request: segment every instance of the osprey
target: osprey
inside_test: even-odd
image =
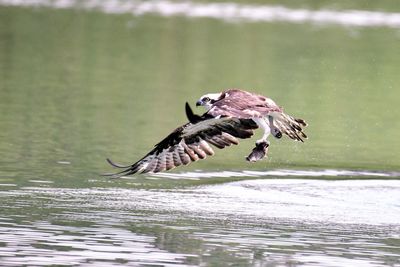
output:
[[[186,165],[190,163],[213,155],[214,151],[210,144],[220,149],[239,143],[238,138],[242,139],[249,138],[253,135],[255,129],[260,128],[264,131],[262,138],[256,141],[255,147],[246,159],[251,162],[259,161],[266,156],[269,145],[267,138],[271,134],[276,138],[281,138],[283,134],[296,141],[302,141],[307,137],[302,128],[308,125],[303,119],[297,119],[288,115],[271,99],[260,95],[237,89],[229,89],[220,93],[204,95],[196,102],[196,106],[203,106],[208,110],[201,116],[194,114],[187,102],[185,109],[189,122],[177,128],[159,143],[144,157],[132,165],[124,166],[114,163],[110,159],[106,159],[112,166],[123,169],[122,171],[105,175],[116,178],[137,173],[154,173],[172,169],[181,165]]]

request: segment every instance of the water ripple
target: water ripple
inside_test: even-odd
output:
[[[225,178],[230,177],[300,177],[340,177],[344,178],[357,177],[380,178],[395,178],[400,177],[400,172],[367,171],[360,171],[328,169],[322,170],[310,170],[276,169],[277,170],[257,171],[230,171],[208,172],[201,171],[195,172],[169,173],[164,172],[152,174],[151,176],[156,177],[168,178],[173,179],[190,179],[197,180],[200,178],[210,178],[221,177]]]
[[[48,265],[52,264],[67,265],[109,266],[146,264],[161,265],[205,265],[212,256],[224,257],[228,263],[238,263],[238,258],[247,264],[263,266],[268,263],[273,266],[291,265],[326,266],[348,265],[377,266],[397,266],[400,261],[400,180],[343,180],[257,179],[193,187],[169,189],[87,188],[26,187],[13,190],[0,191],[0,206],[3,211],[0,220],[0,256],[3,264],[13,266],[26,264],[37,265]]]
[[[155,237],[136,234],[126,229],[93,225],[90,227],[74,227],[62,225],[49,224],[48,222],[36,222],[32,225],[20,225],[16,226],[12,225],[6,226],[2,223],[1,230],[1,242],[6,243],[7,247],[0,247],[0,256],[2,259],[2,266],[8,266],[26,264],[30,266],[59,265],[74,265],[99,266],[103,263],[104,266],[119,266],[127,262],[134,264],[161,264],[167,262],[169,266],[181,265],[186,257],[196,257],[193,255],[187,255],[160,250],[154,246]]]

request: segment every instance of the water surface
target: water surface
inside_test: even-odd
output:
[[[111,12],[98,8],[56,7],[62,2],[49,0],[47,5],[36,6],[37,1],[23,7],[16,1],[0,1],[0,263],[7,266],[36,265],[79,265],[83,266],[154,265],[321,266],[400,266],[400,204],[399,164],[400,160],[399,85],[398,65],[400,59],[399,32],[390,16],[398,16],[396,7],[385,1],[379,8],[374,1],[330,4],[322,1],[317,4],[308,1],[284,6],[288,12],[302,10],[314,15],[325,10],[336,11],[333,22],[315,23],[307,19],[294,22],[287,19],[252,21],[248,18],[235,20],[209,16],[195,17],[182,13],[166,16],[153,10],[147,13]],[[194,103],[202,94],[238,87],[270,96],[290,114],[306,119],[309,124],[306,131],[310,138],[303,144],[286,140],[272,140],[268,160],[249,165],[244,159],[252,148],[255,140],[245,140],[238,146],[217,152],[215,157],[163,174],[139,176],[111,181],[97,174],[112,170],[103,159],[110,157],[120,163],[130,163],[143,156],[152,146],[176,127],[186,122],[183,108],[186,101]],[[350,9],[361,11],[365,19],[379,16],[380,24],[360,25],[338,23],[337,18],[350,13]],[[203,1],[193,3],[201,7],[222,7]],[[266,4],[255,1],[252,5],[268,7],[277,3],[271,1]],[[241,11],[247,3],[236,1],[233,5]]]
[[[26,263],[37,265],[57,264],[62,265],[80,264],[97,266],[103,264],[114,266],[129,264],[152,264],[185,265],[214,264],[265,265],[280,266],[284,265],[333,266],[343,265],[362,266],[397,266],[400,262],[400,213],[399,180],[345,180],[341,181],[261,179],[185,188],[140,190],[110,187],[106,188],[62,189],[49,186],[33,186],[4,191],[0,194],[2,206],[0,255],[3,263],[8,265]]]

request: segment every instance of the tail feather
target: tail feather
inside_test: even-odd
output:
[[[303,132],[303,127],[307,127],[307,123],[302,119],[300,119],[294,118],[284,113],[275,113],[271,116],[274,118],[273,122],[275,127],[292,139],[298,141],[304,142],[303,138],[304,139],[308,139],[307,135]]]

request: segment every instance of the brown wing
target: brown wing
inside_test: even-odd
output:
[[[253,130],[258,128],[257,124],[250,119],[244,119],[223,117],[221,118],[202,117],[198,116],[195,123],[188,123],[178,128],[155,146],[156,147],[140,160],[129,166],[123,166],[116,164],[109,160],[107,161],[115,167],[124,168],[121,172],[106,175],[116,178],[137,173],[154,173],[172,169],[181,165],[186,165],[194,161],[205,158],[214,154],[211,144],[221,149],[233,144],[236,145],[239,143],[238,138],[242,139],[251,137],[253,134]]]
[[[259,95],[236,89],[231,89],[223,92],[221,98],[213,104],[212,108],[206,113],[214,117],[221,116],[227,116],[247,119],[257,117],[263,117],[267,115],[271,112],[282,112],[282,110],[274,101],[269,98]]]

